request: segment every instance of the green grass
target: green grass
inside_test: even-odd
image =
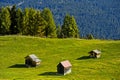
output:
[[[49,39],[35,37],[17,36],[1,36],[0,39],[0,79],[3,80],[120,80],[120,41],[106,40],[91,40],[71,39]],[[71,62],[72,66],[72,73],[64,76],[58,75],[56,75],[56,67],[59,62],[64,60],[68,60]],[[34,54],[38,56],[42,61],[41,65],[35,68],[26,68],[21,66],[24,65],[24,57],[29,54]],[[94,49],[101,49],[102,53],[102,54],[101,58],[97,59],[78,59],[85,56],[88,56],[88,52]],[[14,66],[17,64],[19,66]]]

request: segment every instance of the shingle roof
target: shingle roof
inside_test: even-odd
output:
[[[32,60],[36,62],[40,62],[41,61],[36,55],[32,54],[28,56],[32,59]]]
[[[72,66],[71,64],[67,59],[66,61],[62,61],[61,64],[62,64],[64,68],[68,68]]]
[[[97,54],[100,54],[102,52],[100,51],[96,49],[97,50],[93,50],[89,52],[89,53],[93,52]]]

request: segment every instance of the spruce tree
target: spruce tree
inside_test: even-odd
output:
[[[1,26],[2,24],[1,12],[1,7],[0,9],[0,35],[4,34],[3,33],[2,31],[3,31]]]
[[[87,34],[86,37],[88,39],[94,39],[93,35],[91,34]]]
[[[24,35],[28,35],[35,36],[34,28],[35,20],[36,10],[32,8],[25,8],[24,12],[23,21],[23,33]]]
[[[58,25],[57,30],[57,37],[60,38],[61,38],[61,27],[62,26]]]
[[[69,35],[71,25],[70,22],[71,18],[69,14],[67,14],[64,19],[63,24],[61,30],[61,34],[63,38],[71,37]]]
[[[72,17],[68,14],[67,14],[64,19],[64,20],[61,30],[61,36],[64,38],[78,38],[79,37],[79,33],[77,25],[75,20],[73,16]]]
[[[35,16],[37,12],[35,9],[31,8],[30,7],[28,15],[29,19],[28,18],[29,24],[27,27],[28,27],[27,31],[29,35],[35,36],[35,30],[34,32],[35,26],[35,19],[36,21]]]
[[[34,27],[35,25],[34,30],[36,36],[44,37],[45,35],[45,28],[47,24],[47,23],[41,16],[40,11],[37,11],[36,15],[35,16],[35,23]]]
[[[56,33],[56,26],[53,18],[52,11],[51,13],[50,9],[46,8],[42,11],[41,15],[47,23],[46,27],[45,28],[45,36],[48,37],[56,37],[57,36]]]
[[[43,16],[42,18],[39,10],[36,10],[32,8],[26,8],[24,11],[23,24],[23,34],[25,35],[38,36],[42,37],[45,36],[45,28],[47,24],[47,23],[43,18]]]
[[[0,35],[10,34],[9,33],[9,29],[11,24],[10,15],[10,14],[7,8],[2,8],[0,16]]]
[[[24,35],[28,35],[29,22],[29,14],[28,16],[29,12],[29,9],[27,8],[25,8],[23,12],[23,27],[22,34]]]
[[[18,33],[17,22],[16,17],[17,19],[16,12],[16,5],[15,5],[11,8],[10,13],[11,17],[11,21],[10,32],[12,34],[17,34]]]
[[[23,14],[21,9],[19,7],[16,12],[16,23],[17,21],[16,26],[18,30],[17,34],[18,33],[22,34],[23,26]]]
[[[79,34],[79,30],[75,19],[73,15],[71,18],[72,30],[72,34],[74,38],[79,38],[80,37]]]

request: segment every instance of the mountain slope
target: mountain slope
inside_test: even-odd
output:
[[[23,8],[24,9],[26,7],[31,7],[42,10],[43,8],[48,7],[51,9],[54,15],[54,19],[55,19],[57,25],[60,24],[62,25],[63,21],[63,19],[66,13],[70,13],[71,15],[75,16],[76,20],[80,30],[81,36],[83,36],[83,37],[87,34],[91,33],[92,34],[97,38],[108,39],[120,39],[120,6],[120,1],[118,0],[14,0],[1,0],[0,2],[0,6],[12,5],[15,4],[19,7]]]
[[[0,80],[89,80],[119,80],[120,78],[120,52],[119,47],[120,49],[120,41],[104,40],[91,40],[71,39],[54,39],[33,37],[19,36],[0,36]],[[71,62],[72,66],[72,73],[65,76],[59,75],[56,73],[57,69],[57,65],[60,61],[64,61],[62,60],[68,60]],[[42,60],[41,65],[35,68],[26,68],[24,65],[24,57],[30,54],[35,54],[39,58]],[[101,49],[102,53],[101,57],[98,59],[91,59],[87,58],[89,50],[90,51],[94,49]]]

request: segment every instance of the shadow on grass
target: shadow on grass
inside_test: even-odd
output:
[[[45,72],[41,74],[38,75],[41,76],[61,76],[61,74],[59,74],[56,72]]]
[[[75,59],[78,60],[86,60],[91,58],[88,56],[82,56],[82,57]]]
[[[24,65],[26,64],[17,64],[13,65],[8,67],[9,68],[28,68]]]

